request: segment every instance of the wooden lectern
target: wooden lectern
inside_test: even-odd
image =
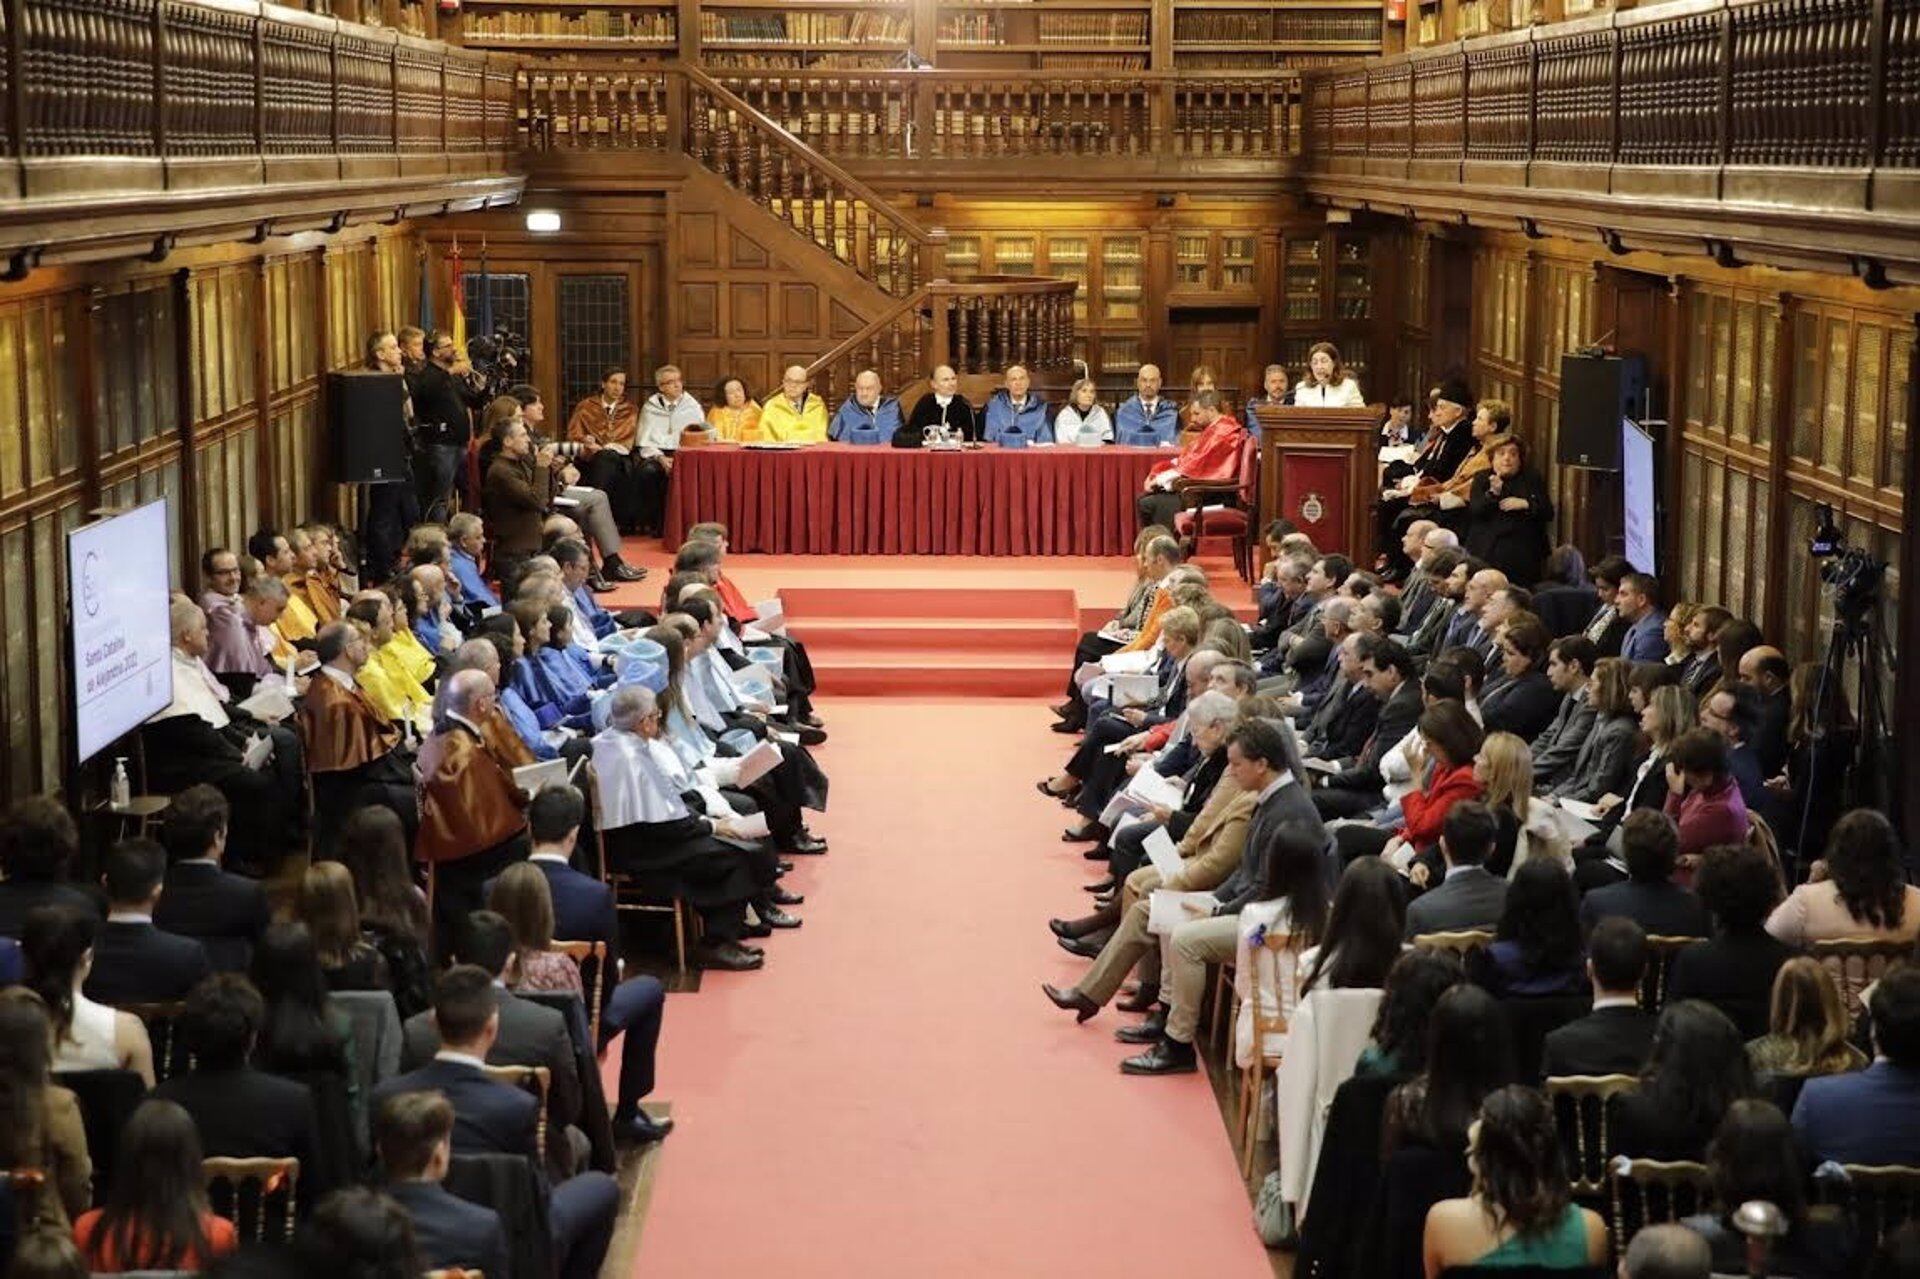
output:
[[[1342,409],[1259,405],[1253,410],[1260,434],[1261,471],[1259,513],[1262,530],[1276,517],[1289,520],[1323,552],[1344,554],[1361,564],[1372,559],[1371,506],[1377,494],[1377,448],[1384,411],[1378,406]]]

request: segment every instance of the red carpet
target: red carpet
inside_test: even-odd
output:
[[[834,851],[802,862],[789,882],[808,895],[803,930],[771,938],[764,972],[708,975],[701,992],[669,998],[657,1098],[670,1102],[679,1126],[666,1145],[640,1248],[639,1271],[664,1277],[726,1272],[791,1276],[1013,1276],[1197,1274],[1219,1279],[1270,1275],[1220,1118],[1202,1077],[1123,1078],[1111,1030],[1131,1019],[1108,1011],[1082,1027],[1043,1000],[1039,981],[1071,982],[1087,965],[1057,949],[1045,917],[1083,909],[1087,861],[1057,838],[1065,811],[1033,793],[1031,781],[1054,769],[1067,739],[1048,734],[1040,700],[835,699],[821,704],[833,736],[819,754],[833,781],[831,813],[814,822]]]

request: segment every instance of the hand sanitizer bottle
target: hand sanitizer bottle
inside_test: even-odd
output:
[[[109,804],[112,809],[124,810],[131,805],[131,787],[126,765],[126,757],[117,757],[114,772],[110,784]]]

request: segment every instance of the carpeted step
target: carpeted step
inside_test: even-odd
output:
[[[1076,639],[1077,593],[1068,589],[1009,586],[1001,589],[970,586],[924,587],[783,588],[780,595],[791,632],[807,644],[820,694],[886,696],[917,694],[1022,697],[1049,695],[1060,690]]]
[[[955,652],[933,656],[917,653],[863,654],[824,658],[814,653],[813,667],[820,693],[841,696],[894,696],[914,694],[986,697],[1036,697],[1061,693],[1071,653],[1047,657]]]
[[[782,588],[779,593],[789,621],[805,618],[957,618],[975,624],[989,618],[1022,618],[1064,621],[1073,617],[1077,606],[1076,593],[1071,589],[1009,587],[1004,589],[972,587],[869,587],[838,589],[810,587]]]
[[[791,622],[790,632],[805,643],[816,658],[825,653],[850,653],[949,650],[1006,652],[1071,653],[1079,635],[1072,622],[1063,618],[1047,619],[1005,617],[957,619],[936,617],[808,618]]]

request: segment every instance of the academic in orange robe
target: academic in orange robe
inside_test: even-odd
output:
[[[346,772],[361,769],[391,754],[399,742],[399,730],[388,722],[357,687],[349,691],[323,670],[315,672],[299,709],[300,729],[305,740],[310,771],[314,773]]]
[[[420,780],[420,826],[415,842],[416,858],[431,863],[450,863],[502,845],[526,829],[525,796],[514,783],[509,765],[501,759],[474,729],[455,721],[445,731],[432,734],[421,747],[418,762]]]

